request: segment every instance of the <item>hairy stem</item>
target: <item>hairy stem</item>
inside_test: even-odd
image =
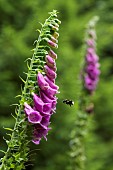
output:
[[[47,38],[49,25],[52,21],[52,20],[56,18],[57,15],[55,14],[57,13],[54,9],[53,12],[50,13],[50,16],[45,22],[42,26],[39,37],[37,41],[36,48],[34,49],[34,53],[31,60],[30,66],[28,66],[28,71],[26,81],[24,82],[25,84],[24,88],[22,92],[21,99],[20,99],[18,108],[16,108],[16,115],[17,115],[15,124],[14,128],[10,141],[6,141],[8,146],[8,148],[6,152],[4,157],[2,159],[2,163],[0,169],[1,170],[13,170],[11,169],[18,170],[25,169],[25,164],[28,160],[29,148],[29,144],[31,136],[31,132],[29,135],[29,131],[31,131],[31,126],[26,119],[26,116],[24,112],[24,102],[32,103],[31,92],[35,90],[39,91],[38,90],[38,89],[36,81],[37,81],[36,78],[38,71],[43,71],[44,59],[45,56],[47,52],[50,48],[45,41]]]

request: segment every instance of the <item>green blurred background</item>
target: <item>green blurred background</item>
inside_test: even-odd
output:
[[[87,159],[86,170],[113,170],[113,96],[113,29],[113,0],[68,0],[64,1],[58,0],[18,0],[20,1],[12,0],[0,0],[0,149],[6,150],[6,145],[3,136],[7,139],[6,132],[3,127],[14,127],[14,120],[10,113],[14,114],[15,107],[10,104],[18,103],[18,99],[14,97],[21,93],[21,89],[22,83],[19,77],[25,78],[24,72],[28,70],[27,69],[25,60],[32,55],[31,49],[34,49],[33,43],[38,37],[36,30],[41,28],[39,22],[43,22],[49,16],[48,13],[54,9],[59,11],[58,17],[62,22],[60,28],[59,47],[57,51],[58,57],[57,64],[58,72],[57,83],[60,87],[60,91],[57,109],[57,113],[53,115],[51,124],[52,128],[48,136],[48,142],[42,140],[40,146],[35,146],[31,143],[31,148],[37,149],[32,153],[36,155],[30,157],[31,163],[34,158],[33,162],[34,166],[29,166],[29,169],[34,170],[66,170],[69,164],[67,151],[69,151],[69,138],[70,132],[73,128],[74,123],[76,119],[76,111],[75,107],[70,107],[62,103],[62,100],[66,98],[72,99],[75,101],[78,99],[79,91],[78,77],[80,69],[80,64],[84,56],[83,48],[85,27],[87,23],[93,16],[98,15],[100,18],[96,28],[98,37],[97,42],[97,52],[100,57],[101,69],[100,83],[94,96],[95,112],[91,119],[92,133],[90,132],[87,138],[86,148],[88,161]],[[0,157],[2,157],[3,153],[0,153]]]

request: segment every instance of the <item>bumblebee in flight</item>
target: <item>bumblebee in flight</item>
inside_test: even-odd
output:
[[[71,106],[74,105],[74,101],[68,99],[64,99],[66,100],[63,100],[63,104],[64,103]]]

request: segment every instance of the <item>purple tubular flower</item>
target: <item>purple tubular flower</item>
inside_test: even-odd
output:
[[[52,109],[55,109],[56,108],[57,98],[55,97],[52,98],[54,99],[50,99],[46,94],[41,91],[40,93],[41,97],[42,100],[46,103],[52,103]]]
[[[46,65],[45,64],[44,69],[46,74],[50,79],[54,81],[55,77],[56,79],[56,75],[55,71],[54,71],[49,67]]]
[[[52,104],[50,103],[44,103],[40,97],[33,93],[33,97],[35,108],[43,114],[48,114],[46,115],[50,114],[51,108],[52,108]]]
[[[53,52],[55,51],[51,50],[50,50],[48,54],[54,59],[57,59],[57,54]]]
[[[35,111],[34,111],[30,112],[30,114],[28,116],[28,121],[32,123],[32,124],[36,124],[41,122],[42,118],[42,117],[39,112]]]
[[[44,137],[47,142],[46,134],[47,136],[49,129],[50,131],[50,128],[46,128],[46,129],[41,126],[37,124],[38,125],[35,125],[33,133],[33,138],[32,142],[38,145],[39,144],[42,137]]]
[[[25,108],[24,111],[25,109],[26,114],[28,117],[28,121],[33,124],[36,124],[41,122],[42,118],[42,117],[39,112],[34,110],[35,109],[30,108],[32,107],[30,106],[25,102],[24,104]]]
[[[49,88],[49,84],[45,81],[44,76],[39,72],[38,71],[37,79],[39,87],[43,90],[48,89]]]
[[[58,86],[54,84],[54,82],[50,80],[46,75],[45,77],[44,77],[46,81],[49,85],[50,87],[56,90],[60,89],[59,88]]]
[[[50,115],[45,115],[47,116],[43,116],[41,123],[42,125],[47,127],[50,123]]]
[[[54,99],[54,95],[58,93],[58,91],[54,89],[53,90],[50,86],[48,89],[42,91],[51,99]]]
[[[27,116],[31,113],[29,112],[35,111],[31,108],[30,104],[29,106],[25,101],[24,106],[25,106],[24,110]]]

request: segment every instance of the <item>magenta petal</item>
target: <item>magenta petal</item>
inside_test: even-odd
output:
[[[45,103],[43,106],[43,112],[41,113],[50,113],[52,106],[52,104],[50,103]]]
[[[54,96],[57,92],[57,90],[53,89],[50,87],[49,88],[43,91],[50,99],[54,99]]]
[[[38,71],[37,79],[39,87],[43,90],[47,89],[49,86],[49,85],[45,80],[43,75],[39,72]]]
[[[56,78],[56,74],[55,71],[54,71],[46,65],[45,64],[44,69],[46,74],[50,79],[54,80]]]
[[[91,54],[87,54],[86,57],[86,62],[92,62],[93,60],[92,55]]]
[[[29,106],[25,101],[24,106],[25,106],[24,110],[27,116],[31,113],[29,112],[35,111],[31,108],[30,104]]]
[[[39,138],[35,137],[32,141],[34,144],[39,145],[40,143],[41,138]]]
[[[50,87],[56,90],[58,90],[60,88],[56,85],[54,85],[56,84],[52,81],[46,76],[44,77],[46,81],[49,85]]]
[[[52,104],[50,103],[44,103],[40,97],[35,94],[33,94],[33,98],[35,107],[40,113],[41,111],[41,114],[49,114],[51,110]]]
[[[53,99],[50,99],[46,94],[41,91],[40,90],[41,99],[46,103],[52,103],[52,109],[54,109],[56,107],[57,99],[55,96]]]
[[[38,111],[42,112],[43,110],[43,104],[44,104],[40,97],[37,95],[33,93],[33,98],[35,107]]]
[[[41,122],[42,118],[42,117],[39,112],[35,111],[34,111],[30,112],[30,114],[28,116],[28,120],[29,122],[34,124],[39,123]]]
[[[91,80],[89,76],[86,76],[85,79],[85,83],[87,84],[91,84],[92,81]]]
[[[46,115],[48,116],[43,116],[41,123],[42,125],[47,126],[51,123],[49,122],[50,120],[50,115]]]
[[[32,142],[36,144],[39,144],[42,137],[44,137],[47,141],[46,135],[47,135],[49,130],[51,129],[49,128],[45,129],[39,125],[35,125],[33,134],[33,138]]]

